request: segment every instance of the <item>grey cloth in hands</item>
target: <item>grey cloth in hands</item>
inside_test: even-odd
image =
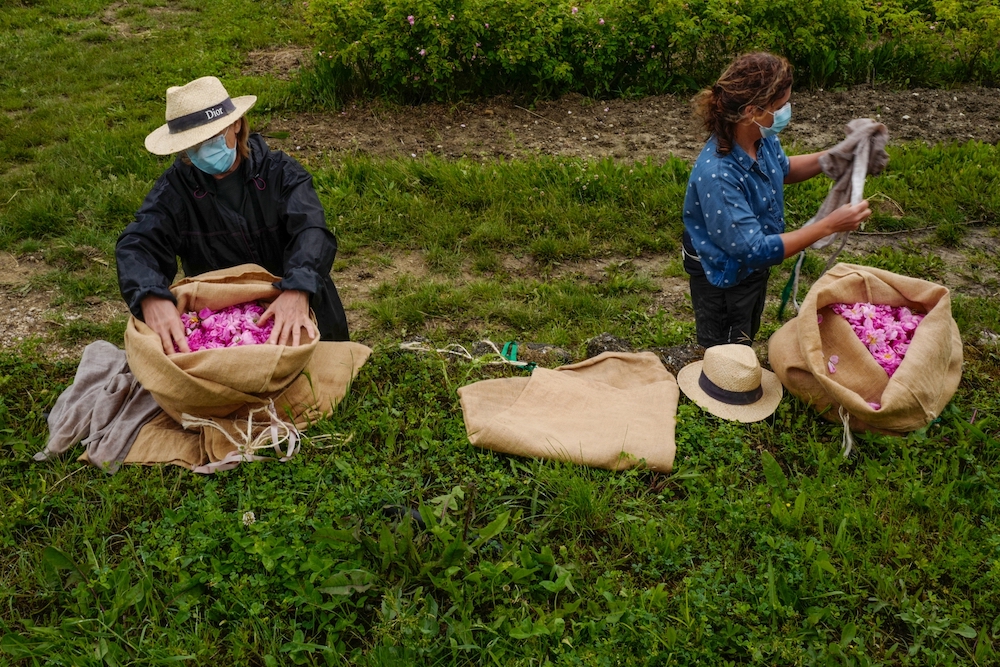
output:
[[[889,157],[885,149],[890,133],[885,125],[868,118],[854,119],[846,125],[847,137],[819,158],[823,173],[836,181],[814,217],[802,226],[807,226],[824,218],[842,205],[859,203],[864,197],[863,190],[867,174],[879,174],[887,165]],[[815,249],[825,248],[847,232],[841,232],[826,237],[814,243],[811,247]]]
[[[107,341],[96,341],[85,348],[73,384],[60,395],[47,420],[50,434],[46,447],[34,456],[35,460],[42,461],[63,453],[81,441],[86,448],[86,460],[110,473],[116,472],[122,460],[126,457],[142,426],[151,420],[161,410],[153,398],[138,382],[130,372],[124,351]]]

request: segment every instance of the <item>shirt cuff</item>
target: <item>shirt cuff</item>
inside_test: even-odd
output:
[[[129,308],[131,313],[139,320],[144,321],[142,306],[142,302],[146,297],[153,296],[169,300],[176,305],[177,299],[169,289],[161,286],[141,287],[135,294]]]
[[[274,287],[281,290],[294,290],[306,292],[311,295],[317,293],[320,288],[320,278],[314,270],[303,267],[299,267],[286,272],[280,281],[273,283]]]

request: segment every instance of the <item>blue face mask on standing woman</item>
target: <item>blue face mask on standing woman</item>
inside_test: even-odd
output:
[[[195,167],[209,175],[218,175],[227,172],[232,166],[236,157],[236,149],[228,147],[226,141],[226,133],[206,141],[194,148],[187,150],[187,156]]]
[[[792,111],[790,102],[786,102],[781,108],[774,112],[770,112],[773,117],[773,121],[770,127],[763,126],[758,123],[762,137],[765,138],[776,135],[782,131],[790,122],[792,115]]]

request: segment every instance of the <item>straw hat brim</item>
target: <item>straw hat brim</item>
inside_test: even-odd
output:
[[[783,395],[783,388],[778,378],[773,372],[762,369],[761,385],[763,389],[763,396],[754,403],[746,405],[730,405],[709,396],[700,388],[699,381],[704,362],[699,361],[687,365],[678,372],[677,381],[682,392],[691,400],[705,410],[723,419],[747,423],[761,421],[774,413]]]
[[[209,123],[178,133],[170,133],[167,123],[158,128],[148,135],[145,140],[145,146],[147,150],[156,155],[168,155],[181,152],[213,137],[240,118],[255,104],[257,97],[253,95],[235,97],[231,100],[236,110]]]

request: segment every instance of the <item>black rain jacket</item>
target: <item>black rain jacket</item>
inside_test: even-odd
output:
[[[177,256],[187,277],[248,263],[258,264],[281,279],[274,287],[285,290],[300,290],[308,293],[322,340],[349,340],[346,315],[330,274],[337,249],[336,238],[326,227],[324,210],[313,187],[311,175],[295,160],[280,151],[271,151],[259,133],[249,137],[250,155],[239,167],[256,220],[250,220],[221,203],[216,197],[216,179],[178,159],[159,177],[137,213],[135,221],[128,225],[117,241],[116,258],[120,291],[134,316],[142,318],[141,302],[149,294],[176,301],[168,289],[177,274]]]

